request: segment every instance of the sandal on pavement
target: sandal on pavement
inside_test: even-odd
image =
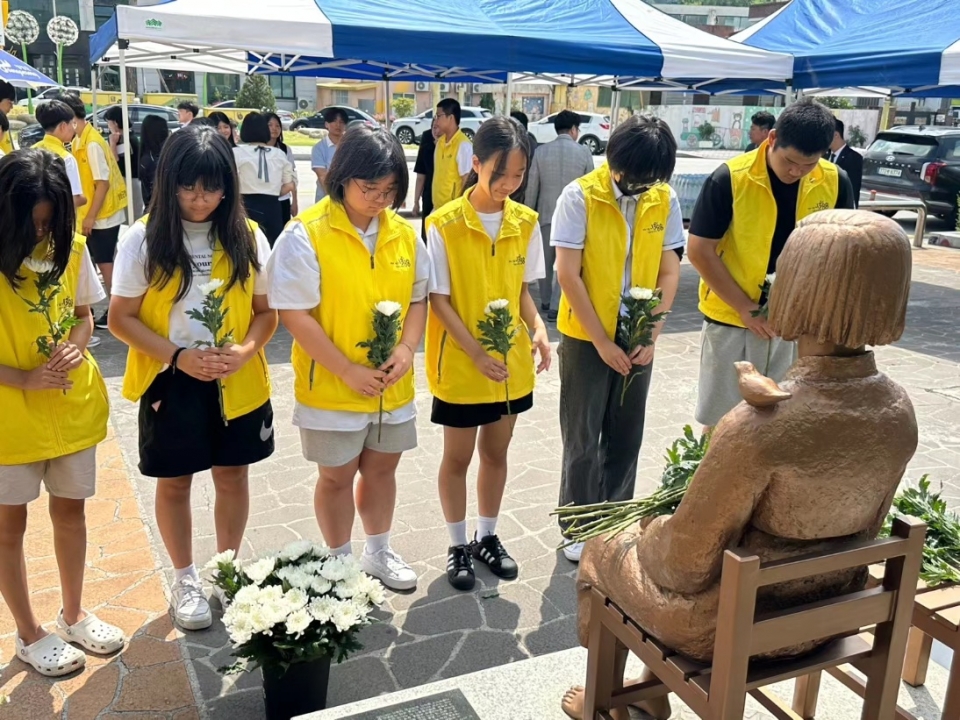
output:
[[[111,654],[123,648],[124,644],[123,632],[119,628],[99,620],[94,614],[89,613],[81,620],[73,626],[68,626],[63,618],[62,609],[56,620],[56,633],[66,643],[77,643],[87,650],[97,654]]]
[[[83,652],[62,640],[58,635],[51,633],[30,645],[25,645],[18,634],[15,639],[15,645],[17,657],[34,668],[39,673],[48,677],[60,677],[82,669],[85,665],[86,657]]]

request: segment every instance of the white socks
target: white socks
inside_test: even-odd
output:
[[[446,522],[451,542],[451,546],[465,546],[467,543],[467,524],[465,520],[453,523]]]
[[[331,549],[331,554],[336,557],[343,556],[348,556],[352,554],[351,542],[349,541],[340,547]]]
[[[184,577],[189,577],[199,582],[200,578],[194,564],[192,564],[187,567],[180,569],[174,569],[175,575],[175,582],[180,582]]]
[[[389,547],[390,531],[379,534],[367,536],[365,544],[364,553],[368,555],[373,555],[380,551]]]
[[[485,537],[496,534],[497,517],[490,518],[481,516],[478,516],[477,533],[477,540],[481,540]]]
[[[464,521],[452,523],[446,523],[452,546],[467,545],[467,524],[465,520]],[[496,534],[496,529],[498,518],[496,517],[491,518],[478,516],[476,539],[481,540],[487,536]]]

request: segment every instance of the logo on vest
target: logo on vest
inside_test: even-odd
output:
[[[811,212],[815,212],[822,211],[830,209],[829,204],[825,201],[820,200],[811,207]]]
[[[411,268],[412,264],[410,258],[402,257],[395,260],[390,263],[393,268],[399,270],[406,270]]]
[[[664,225],[657,221],[654,221],[650,226],[645,229],[645,232],[650,233],[663,232],[665,229]]]
[[[519,254],[513,258],[508,261],[510,265],[517,266],[525,266],[525,256]]]

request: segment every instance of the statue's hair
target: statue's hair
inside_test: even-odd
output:
[[[791,235],[777,263],[777,272],[770,299],[770,324],[777,334],[787,340],[795,340],[802,335],[812,336],[822,343],[830,342],[850,348],[884,345],[897,341],[903,333],[911,279],[912,255],[908,238],[900,226],[891,219],[867,211],[833,210],[816,213],[802,220]]]

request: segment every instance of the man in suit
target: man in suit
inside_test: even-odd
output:
[[[550,245],[552,219],[557,201],[564,188],[573,181],[594,170],[594,160],[590,150],[578,143],[580,116],[575,112],[565,110],[557,114],[554,124],[557,135],[556,139],[539,147],[531,162],[524,203],[538,212],[543,240],[546,269],[546,277],[539,281],[541,310],[545,312],[549,321],[556,321],[559,302],[559,286],[555,279],[554,268],[557,250]]]
[[[830,146],[830,150],[826,157],[845,171],[849,177],[853,188],[854,206],[858,207],[862,181],[863,167],[863,155],[847,145],[844,138],[845,128],[843,121],[838,118],[835,121],[835,132],[833,141]]]

